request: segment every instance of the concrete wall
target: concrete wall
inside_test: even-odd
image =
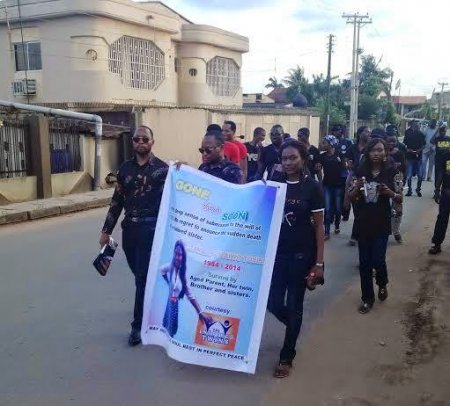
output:
[[[82,171],[56,174],[51,174],[52,193],[53,197],[62,196],[73,193],[82,193],[92,190],[92,185],[94,173],[95,141],[93,137],[82,137],[81,141]],[[28,201],[37,199],[37,185],[35,176],[23,177],[0,179],[0,204],[5,204],[17,202]],[[120,165],[119,158],[119,148],[121,141],[120,139],[102,139],[101,180],[101,188],[107,188],[111,186],[105,182],[105,178],[110,172],[115,173]]]
[[[268,134],[273,124],[282,124],[285,130],[295,137],[299,128],[308,127],[311,131],[311,144],[318,145],[320,117],[306,116],[279,113],[275,114],[265,114],[253,112],[230,112],[213,111],[205,109],[187,109],[151,108],[144,110],[142,123],[149,126],[154,130],[155,138],[154,153],[162,159],[167,161],[176,159],[185,161],[194,166],[199,166],[201,159],[198,149],[208,125],[212,123],[222,124],[224,120],[229,119],[235,121],[238,127],[237,134],[245,135],[244,142],[252,138],[253,130],[257,127],[264,127]],[[271,143],[268,136],[265,143]]]
[[[37,199],[37,191],[36,176],[31,176],[29,177],[20,177],[12,178],[0,179],[0,204],[4,204],[18,202],[28,201]]]

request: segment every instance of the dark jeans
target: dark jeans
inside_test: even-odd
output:
[[[341,219],[342,207],[344,192],[344,187],[324,186],[325,208],[325,233],[328,234],[330,233],[330,227],[333,220],[336,228],[339,228],[340,223]]]
[[[441,186],[442,185],[438,185],[438,179],[443,175],[442,164],[442,158],[436,158],[435,161],[435,168],[434,166],[435,172],[435,180],[434,178],[435,186],[435,192],[436,194],[439,190]]]
[[[358,239],[360,277],[361,281],[362,301],[366,303],[373,303],[375,300],[373,281],[373,271],[375,268],[376,274],[376,284],[381,287],[385,287],[388,282],[388,278],[386,260],[386,254],[388,239],[388,235],[372,239]]]
[[[274,266],[268,302],[268,310],[281,322],[286,326],[284,343],[280,353],[280,360],[291,362],[295,358],[296,352],[295,347],[301,329],[303,314],[303,303],[306,286],[306,277],[311,267],[311,257],[300,254],[277,254]]]
[[[450,212],[450,189],[445,189],[441,195],[439,206],[439,211],[436,222],[433,236],[432,243],[436,245],[441,245],[444,241],[448,225]]]
[[[135,278],[135,287],[136,285],[134,312],[134,319],[131,325],[133,329],[140,329],[142,324],[144,296],[148,269],[155,228],[155,223],[132,223],[125,220],[123,224],[122,240],[122,244],[128,264]]]
[[[419,191],[421,190],[422,180],[422,161],[418,159],[408,159],[407,162],[406,172],[408,189],[410,192],[412,189],[412,178],[413,176],[417,176],[417,186],[416,190]]]

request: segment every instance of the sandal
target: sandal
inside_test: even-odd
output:
[[[358,309],[358,312],[361,314],[367,314],[371,309],[373,305],[373,304],[365,302],[363,303],[362,303]]]
[[[274,377],[280,379],[288,377],[292,368],[292,363],[291,363],[287,361],[280,361],[275,370],[273,374]]]

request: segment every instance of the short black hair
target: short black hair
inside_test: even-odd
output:
[[[213,131],[217,131],[221,132],[222,130],[220,126],[221,125],[215,124],[209,124],[207,128],[207,132]]]
[[[284,130],[282,126],[283,125],[277,124],[276,124],[272,126],[270,133],[272,134],[272,132],[276,129],[281,129],[284,134]]]
[[[309,138],[310,134],[310,130],[308,128],[304,127],[299,129],[297,134],[298,136],[301,135],[307,138]]]
[[[305,161],[307,160],[308,155],[306,147],[304,144],[294,139],[290,138],[285,141],[281,146],[279,154],[282,155],[283,150],[289,147],[296,149],[299,153],[301,158]]]
[[[154,138],[154,136],[153,132],[151,128],[145,125],[138,125],[135,130],[135,133],[138,129],[142,128],[148,130],[150,134],[152,139]]]
[[[225,122],[224,120],[224,124],[230,125],[230,129],[234,132],[236,132],[236,127],[237,129],[235,122],[228,120],[226,120]]]
[[[265,129],[261,127],[256,127],[258,128],[255,128],[253,132],[253,136],[263,135],[262,134],[264,133],[265,135]]]
[[[204,137],[214,137],[216,144],[220,146],[223,146],[225,142],[225,139],[221,131],[211,130],[213,131],[207,131]]]

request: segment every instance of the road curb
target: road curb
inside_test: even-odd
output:
[[[56,217],[62,215],[108,206],[111,200],[111,196],[79,202],[69,202],[66,204],[57,204],[46,207],[42,204],[35,208],[24,210],[19,210],[12,208],[11,209],[5,208],[0,209],[0,226],[7,225],[51,217]]]

